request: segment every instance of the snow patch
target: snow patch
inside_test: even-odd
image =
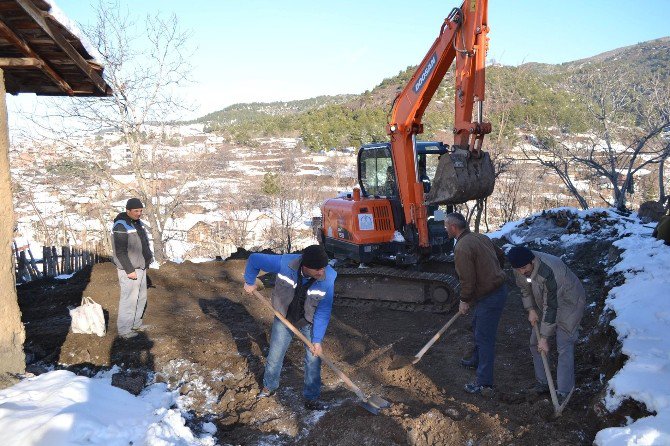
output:
[[[78,376],[68,371],[60,370],[46,373],[36,377],[26,379],[7,389],[0,391],[0,431],[3,437],[3,444],[30,446],[63,446],[77,444],[120,446],[129,444],[199,446],[211,446],[216,443],[210,432],[197,438],[185,424],[185,420],[178,411],[170,408],[174,401],[174,394],[167,391],[165,384],[153,384],[136,397],[121,389],[111,386],[111,371],[93,378]]]

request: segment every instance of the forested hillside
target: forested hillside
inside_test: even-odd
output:
[[[612,77],[623,92],[634,96],[644,80],[656,79],[666,82],[670,71],[670,38],[667,37],[611,51],[586,59],[555,65],[528,63],[516,67],[493,64],[487,68],[486,118],[493,123],[494,133],[491,138],[497,143],[514,144],[518,130],[533,126],[554,127],[564,132],[581,133],[597,127],[598,123],[586,110],[599,100],[593,90],[594,83],[602,83],[603,77]],[[408,82],[416,67],[409,67],[393,77],[385,79],[371,90],[358,95],[321,96],[312,99],[279,103],[237,104],[202,117],[197,121],[206,123],[209,130],[222,133],[240,143],[249,143],[253,138],[272,136],[299,136],[307,148],[317,151],[336,147],[357,146],[363,143],[386,139],[385,127],[393,99],[398,91]],[[425,139],[438,138],[448,139],[453,117],[453,68],[447,75],[424,116]],[[639,125],[641,109],[632,106],[620,117],[622,122],[632,125]]]

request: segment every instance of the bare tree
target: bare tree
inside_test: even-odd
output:
[[[99,52],[105,67],[104,76],[112,91],[112,95],[102,100],[74,99],[64,104],[53,103],[44,126],[51,133],[57,132],[59,140],[73,146],[76,137],[102,131],[114,131],[122,135],[119,143],[127,147],[130,157],[128,165],[115,166],[110,163],[110,157],[90,160],[91,171],[99,177],[99,188],[112,188],[118,198],[136,195],[145,203],[145,213],[152,237],[156,259],[160,262],[166,259],[164,230],[166,221],[172,217],[188,192],[187,182],[195,178],[200,159],[190,155],[179,160],[171,150],[165,135],[169,133],[169,123],[192,109],[179,95],[179,89],[189,82],[190,75],[188,34],[181,30],[176,16],[164,17],[159,14],[148,17],[137,23],[129,12],[121,9],[118,3],[100,0],[96,8],[96,23],[84,29],[84,33]],[[115,181],[114,173],[133,174],[134,180],[130,185]],[[78,124],[62,125],[61,120],[73,121]]]
[[[272,237],[280,241],[279,249],[283,252],[291,252],[294,247],[294,242],[299,233],[300,226],[307,220],[311,220],[313,208],[322,202],[320,189],[316,182],[303,175],[297,175],[293,157],[286,159],[280,173],[267,173],[263,181],[262,192],[270,201],[268,209],[270,214],[277,222],[276,226],[270,228]]]
[[[495,199],[497,209],[500,213],[501,223],[506,223],[517,219],[519,215],[519,210],[521,199],[520,191],[522,186],[522,175],[520,167],[516,166],[497,179]]]
[[[558,176],[569,192],[577,201],[582,209],[589,209],[588,203],[577,187],[574,181],[577,173],[576,169],[576,165],[573,161],[576,149],[570,145],[576,143],[561,141],[552,135],[549,131],[539,129],[540,133],[536,136],[530,137],[534,149],[523,144],[521,147],[525,162],[529,161],[537,163],[553,172]]]
[[[224,238],[228,240],[237,247],[247,248],[258,225],[260,217],[259,212],[262,207],[261,199],[256,194],[250,193],[238,193],[229,197],[224,208],[226,216],[226,222],[222,229],[222,234]]]
[[[487,116],[490,120],[494,131],[486,141],[488,151],[494,166],[495,177],[497,183],[503,174],[508,171],[512,164],[513,160],[505,154],[508,148],[515,146],[517,138],[516,131],[510,121],[510,116],[513,108],[518,105],[521,99],[518,95],[518,87],[515,83],[522,82],[523,76],[523,68],[502,67],[488,74],[492,77],[488,88],[487,101]],[[473,206],[474,232],[480,232],[482,217],[488,228],[487,214],[489,198],[477,200]]]
[[[666,138],[666,146],[664,150],[664,154],[659,161],[658,170],[658,181],[659,199],[659,203],[665,205],[665,203],[669,198],[666,194],[666,180],[664,176],[665,170],[665,163],[670,155],[670,134]]]
[[[620,210],[626,210],[627,196],[633,193],[634,175],[646,166],[658,163],[667,156],[668,146],[660,143],[663,132],[670,130],[670,88],[666,82],[657,76],[647,80],[638,77],[623,69],[611,72],[595,71],[588,75],[586,85],[593,101],[589,105],[589,109],[596,121],[601,140],[591,142],[591,147],[584,155],[576,154],[573,159],[608,179],[612,185],[613,193],[611,205]],[[616,141],[622,142],[623,147],[617,147]],[[631,114],[635,120],[631,122]],[[623,182],[618,181],[623,176]]]

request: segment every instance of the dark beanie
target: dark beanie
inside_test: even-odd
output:
[[[525,247],[519,246],[514,246],[508,250],[506,256],[510,263],[513,268],[520,268],[525,266],[532,262],[535,257],[531,250]]]
[[[144,208],[144,207],[141,201],[137,198],[132,198],[127,201],[126,205],[126,209],[130,210],[133,209],[140,209]]]
[[[304,249],[302,253],[302,265],[308,268],[313,269],[319,269],[324,268],[328,265],[329,259],[323,247],[319,245],[311,245]]]

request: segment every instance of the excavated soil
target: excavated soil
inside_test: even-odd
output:
[[[607,414],[600,405],[605,380],[622,365],[624,357],[611,358],[614,334],[597,326],[607,283],[604,268],[611,254],[608,242],[592,242],[571,251],[568,261],[580,277],[585,278],[590,302],[577,352],[577,379],[578,387],[562,419],[552,420],[549,398],[529,396],[523,391],[535,382],[527,344],[530,331],[517,289],[512,285],[499,330],[496,365],[497,392],[490,398],[465,394],[461,388],[475,377],[473,371],[459,367],[459,359],[472,348],[468,317],[460,318],[418,364],[396,371],[387,371],[393,355],[414,355],[451,315],[420,312],[401,312],[379,308],[335,307],[324,346],[328,353],[366,393],[380,395],[394,404],[376,417],[355,404],[357,399],[324,364],[323,400],[331,406],[325,411],[305,412],[301,399],[303,350],[296,340],[290,349],[283,370],[281,387],[275,397],[257,400],[273,314],[254,298],[243,293],[240,283],[245,260],[235,259],[223,262],[168,264],[150,272],[149,302],[144,323],[151,325],[147,332],[126,342],[116,337],[118,286],[115,266],[107,262],[81,272],[65,282],[41,281],[19,286],[19,299],[27,332],[26,351],[32,373],[65,367],[87,375],[116,363],[128,371],[149,372],[147,382],[162,381],[181,393],[181,408],[190,413],[189,425],[196,431],[204,420],[217,424],[220,444],[262,445],[277,444],[321,445],[495,445],[567,445],[590,444],[599,429],[624,422],[624,414]],[[76,306],[83,295],[92,297],[105,308],[109,322],[106,337],[70,333],[67,306]],[[638,416],[644,411],[634,405],[626,415]]]

